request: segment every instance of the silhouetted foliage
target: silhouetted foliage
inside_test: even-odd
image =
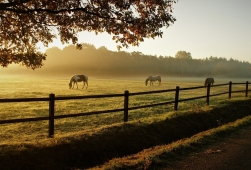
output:
[[[83,48],[78,42],[78,38],[77,34],[82,31],[93,31],[97,34],[102,32],[106,32],[113,35],[112,39],[118,43],[117,49],[131,45],[136,46],[146,38],[162,37],[161,28],[170,26],[176,19],[171,15],[173,3],[177,3],[177,0],[146,0],[142,1],[134,0],[92,0],[88,1],[84,0],[12,0],[0,0],[0,61],[1,66],[6,67],[12,63],[17,63],[33,69],[40,68],[43,64],[46,58],[46,54],[38,52],[36,46],[37,42],[42,42],[46,47],[58,35],[62,43],[71,43],[76,45],[77,49]]]

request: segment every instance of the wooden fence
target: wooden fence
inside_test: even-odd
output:
[[[244,83],[233,83],[231,82],[224,84],[219,84],[212,86],[214,87],[225,86],[229,86],[228,91],[215,94],[210,94],[210,85],[207,86],[207,91],[206,95],[202,96],[192,97],[194,98],[179,99],[179,92],[182,91],[205,88],[205,86],[192,87],[186,88],[181,88],[178,86],[176,86],[176,89],[161,90],[144,92],[129,93],[127,90],[122,94],[95,95],[81,96],[59,97],[55,97],[55,94],[49,94],[49,98],[22,98],[4,99],[0,99],[0,103],[17,102],[24,102],[45,101],[49,101],[49,115],[45,117],[26,118],[18,119],[4,120],[0,120],[0,124],[16,123],[21,122],[39,121],[44,120],[49,120],[49,137],[54,137],[54,120],[56,119],[74,117],[91,115],[98,114],[117,112],[124,111],[124,122],[128,121],[129,110],[133,110],[142,108],[158,106],[161,105],[174,104],[174,110],[177,111],[179,102],[181,102],[198,99],[205,98],[207,105],[209,105],[210,97],[222,95],[227,94],[230,100],[232,93],[236,93],[245,92],[245,97],[247,97],[249,91],[248,85],[251,84],[247,81]],[[124,97],[124,106],[125,107],[111,110],[92,111],[92,112],[79,113],[63,115],[55,115],[55,101],[60,100],[86,99],[91,98],[110,98],[113,97]],[[168,101],[159,103],[137,106],[133,107],[129,107],[129,96],[143,95],[147,94],[160,93],[165,93],[167,92],[175,92],[175,99],[172,101]],[[244,90],[233,91],[232,86],[237,84],[241,85],[246,85]]]

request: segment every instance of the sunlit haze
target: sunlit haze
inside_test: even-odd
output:
[[[131,47],[128,49],[123,48],[122,50],[129,52],[138,51],[146,54],[160,56],[174,56],[179,50],[190,52],[193,59],[210,57],[210,56],[236,59],[242,61],[246,61],[251,62],[251,32],[250,34],[251,26],[251,9],[250,11],[251,4],[251,0],[213,0],[209,1],[193,0],[180,0],[174,7],[173,14],[177,20],[173,25],[168,28],[163,28],[164,34],[162,38],[150,39],[145,39],[145,41],[141,43],[139,47]],[[104,46],[113,51],[117,51],[116,44],[112,39],[112,35],[105,33],[97,35],[93,32],[84,32],[79,34],[79,42],[92,44],[97,48]],[[54,43],[50,44],[48,48],[55,46],[62,48],[63,46],[59,40],[55,40]],[[45,51],[42,47],[41,49]]]

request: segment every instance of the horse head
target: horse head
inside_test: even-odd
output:
[[[70,81],[69,85],[69,89],[73,88],[72,87],[72,83]]]
[[[145,81],[145,85],[147,86],[149,78],[148,77]]]

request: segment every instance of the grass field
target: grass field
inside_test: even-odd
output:
[[[208,140],[216,139],[223,134],[228,135],[231,131],[233,123],[238,128],[250,125],[250,94],[246,99],[245,92],[231,94],[233,99],[229,100],[227,94],[210,98],[210,105],[206,106],[206,99],[193,100],[179,103],[178,111],[174,111],[173,105],[167,105],[129,111],[129,119],[128,123],[123,123],[123,113],[118,112],[72,118],[55,119],[55,138],[48,138],[48,121],[42,121],[21,123],[5,124],[0,124],[0,163],[2,169],[64,169],[68,170],[93,168],[98,169],[147,169],[151,167],[169,165],[169,160],[192,150],[191,146],[201,147],[205,146]],[[89,78],[89,89],[68,89],[68,79],[63,78],[53,79],[48,77],[40,78],[32,77],[28,78],[22,77],[1,77],[0,88],[0,98],[7,98],[48,97],[51,92],[58,96],[72,96],[102,94],[122,94],[126,90],[133,92],[173,89],[178,85],[180,88],[202,86],[204,79],[200,78],[175,78],[163,77],[162,86],[145,87],[144,82],[145,78]],[[110,109],[123,107],[123,98],[90,99],[55,101],[56,115],[76,113]],[[0,103],[0,120],[31,117],[48,116],[48,102],[31,102],[27,103]],[[174,92],[129,96],[129,107],[174,100]],[[206,95],[206,88],[192,90],[180,91],[180,99]],[[215,79],[217,84],[232,82],[244,82],[248,80]],[[228,86],[222,87],[215,87],[211,89],[212,94],[228,91]],[[208,138],[203,135],[206,130],[218,131]],[[233,90],[244,90],[246,85],[233,85]],[[225,127],[224,132],[216,129]]]
[[[82,89],[82,83],[79,83],[79,89],[69,89],[68,84],[69,80],[65,78],[60,78],[56,79],[44,77],[40,78],[33,77],[29,78],[21,77],[2,77],[0,84],[0,98],[13,98],[48,97],[51,92],[58,96],[74,96],[104,94],[120,94],[127,90],[131,92],[151,91],[155,90],[174,89],[178,86],[181,88],[200,86],[204,84],[204,78],[176,78],[162,77],[162,86],[157,86],[157,81],[153,87],[148,86],[146,87],[144,83],[145,78],[108,78],[104,79],[100,78],[89,78],[89,85],[88,89]],[[86,133],[92,133],[99,129],[105,128],[117,124],[123,123],[123,112],[117,112],[98,115],[94,115],[72,118],[59,119],[55,120],[55,137],[62,137]],[[173,105],[160,106],[129,111],[129,122],[139,122],[147,123],[157,121],[166,117],[181,113],[183,111],[204,109],[210,109],[210,107],[216,107],[225,103],[228,98],[227,94],[221,96],[212,98],[210,102],[210,106],[206,106],[205,99],[179,103],[178,113],[173,111]],[[32,142],[48,138],[48,121],[31,122],[0,125],[0,144],[27,142]],[[123,108],[123,97],[117,97],[115,98],[93,99],[76,100],[56,101],[56,115],[94,111],[121,108]],[[34,117],[39,117],[48,116],[48,102],[27,102],[25,103],[0,103],[0,120]],[[174,100],[174,92],[163,93],[135,96],[130,97],[129,102],[129,107],[134,106],[142,105]],[[180,92],[180,99],[206,95],[206,89],[198,89],[191,91],[184,91]],[[245,82],[248,80],[242,79],[215,79],[216,84],[232,82]],[[211,89],[211,94],[226,91],[228,91],[228,86]],[[237,93],[232,95],[234,101],[244,97],[244,93]],[[234,85],[232,90],[244,90],[246,85]]]

